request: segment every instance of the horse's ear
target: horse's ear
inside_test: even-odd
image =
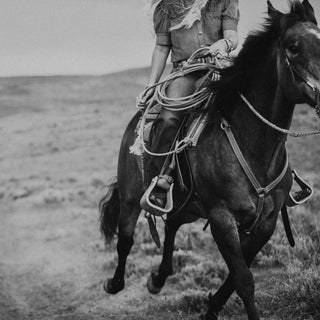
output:
[[[270,0],[267,0],[268,10],[268,14],[271,19],[275,20],[280,18],[283,14],[275,8],[272,4]]]
[[[304,0],[302,3],[303,6],[307,17],[311,22],[317,25],[317,19],[316,21],[314,10],[312,6],[309,2],[308,0]]]

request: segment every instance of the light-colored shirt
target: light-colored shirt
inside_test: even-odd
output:
[[[153,18],[155,34],[156,34],[156,44],[166,46],[170,46],[171,50],[171,61],[175,62],[188,59],[194,51],[202,47],[210,45],[223,38],[223,31],[230,30],[237,31],[237,28],[239,19],[238,0],[209,0],[206,6],[202,11],[200,21],[197,21],[188,29],[184,27],[179,29],[170,31],[171,28],[179,23],[182,19],[184,14],[180,6],[175,5],[170,1],[164,0],[156,7]],[[190,0],[183,0],[186,7],[190,4]]]

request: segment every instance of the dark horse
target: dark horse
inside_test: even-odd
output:
[[[292,183],[291,167],[286,167],[285,131],[279,132],[254,115],[240,95],[240,92],[264,118],[284,129],[290,128],[295,104],[306,103],[313,107],[318,104],[320,84],[320,34],[312,7],[307,0],[301,3],[297,0],[291,0],[291,11],[287,14],[279,12],[268,2],[268,17],[263,29],[248,36],[233,66],[223,74],[220,88],[213,106],[209,107],[209,121],[201,134],[196,147],[187,149],[194,181],[195,190],[199,196],[203,210],[191,202],[178,214],[168,218],[166,227],[162,262],[157,271],[151,273],[147,285],[150,293],[158,293],[164,285],[166,279],[172,272],[172,259],[175,235],[181,225],[193,222],[200,217],[208,219],[213,237],[229,269],[229,274],[223,284],[214,295],[209,295],[208,310],[203,319],[215,319],[234,290],[243,301],[249,319],[255,320],[259,319],[254,298],[254,280],[249,268],[255,256],[267,242],[273,234],[279,212],[286,202]],[[136,156],[129,153],[129,148],[134,142],[135,136],[134,131],[139,117],[138,113],[128,125],[122,141],[119,158],[117,181],[110,186],[109,192],[101,202],[101,228],[108,242],[117,233],[118,264],[113,278],[107,280],[103,286],[108,293],[115,294],[124,288],[124,276],[126,260],[134,241],[133,236],[137,220],[141,210],[139,201],[144,191],[141,175]],[[233,134],[250,168],[261,185],[267,185],[284,171],[283,177],[270,192],[266,192],[263,196],[262,208],[257,193],[240,164],[221,125],[222,117],[230,123]],[[251,226],[251,232],[242,232]],[[259,202],[261,211],[258,216]]]

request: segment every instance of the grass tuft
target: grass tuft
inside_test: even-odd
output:
[[[313,268],[305,270],[301,274],[301,268],[293,266],[290,266],[287,271],[287,274],[282,277],[281,279],[276,281],[275,284],[272,297],[270,297],[270,304],[271,310],[275,311],[285,319],[287,315],[299,319],[307,319],[311,317],[315,319],[319,319],[320,313],[320,275],[319,270]]]

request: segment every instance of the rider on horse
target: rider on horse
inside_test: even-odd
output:
[[[154,86],[159,80],[163,72],[170,51],[173,65],[172,73],[182,68],[193,52],[201,48],[209,46],[209,53],[213,56],[219,55],[224,57],[237,47],[238,42],[237,27],[239,19],[238,0],[152,0],[154,29],[156,36],[156,42],[152,57],[151,72],[149,82],[140,97],[140,103],[147,103],[154,93]],[[154,135],[152,139],[151,148],[153,153],[164,153],[169,151],[177,132],[184,112],[175,112],[161,107],[161,111],[153,129]],[[153,164],[155,171],[160,172],[156,185],[153,189],[149,199],[159,208],[164,208],[167,200],[166,192],[173,181],[170,167],[161,169],[164,161],[162,157],[154,157]],[[178,99],[192,94],[196,88],[196,82],[204,74],[200,72],[193,72],[173,80],[168,87],[166,93],[169,99]],[[212,58],[202,54],[195,61],[208,63],[212,62]]]

